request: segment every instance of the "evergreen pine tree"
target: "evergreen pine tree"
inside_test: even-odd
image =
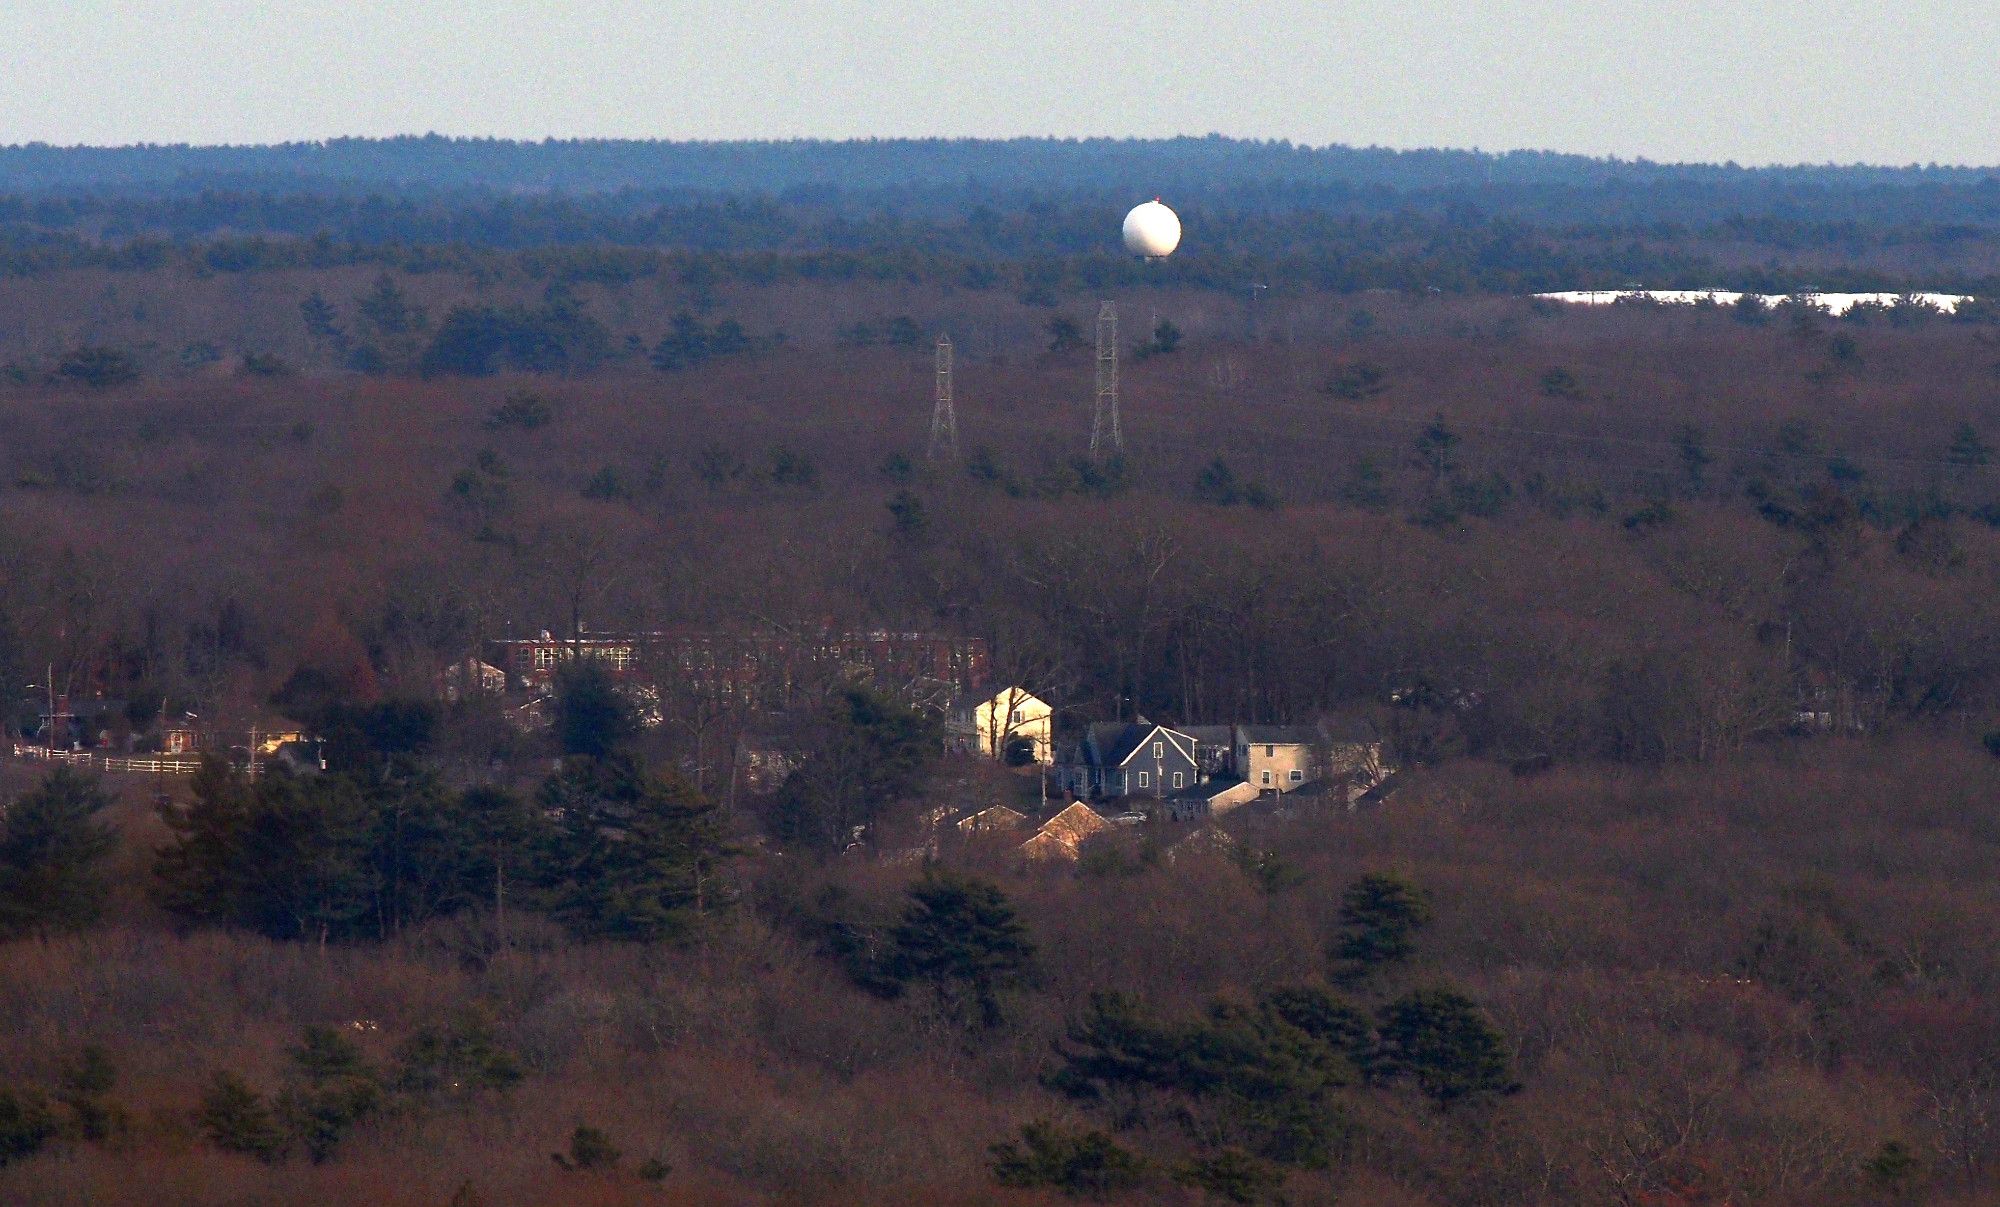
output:
[[[558,677],[556,699],[556,733],[565,754],[602,758],[621,748],[631,738],[636,728],[633,710],[600,664],[586,659],[563,667]]]
[[[919,781],[923,770],[941,749],[933,722],[895,701],[862,689],[851,689],[836,699],[823,717],[810,754],[782,785],[773,812],[774,827],[782,840],[823,854],[837,854],[848,846],[884,805],[908,794]]]
[[[420,1097],[447,1095],[464,1097],[481,1090],[503,1090],[517,1083],[523,1077],[519,1063],[500,1043],[490,1021],[483,1014],[467,1010],[445,1027],[422,1027],[397,1049],[398,1071],[393,1084],[398,1091]]]
[[[1386,1005],[1379,1011],[1378,1042],[1374,1071],[1378,1076],[1411,1075],[1421,1092],[1441,1106],[1475,1096],[1507,1093],[1518,1087],[1511,1077],[1505,1041],[1470,998],[1450,989],[1417,990]]]
[[[683,932],[695,916],[717,905],[717,875],[730,852],[722,837],[713,806],[678,775],[655,776],[634,759],[623,755],[602,759],[572,757],[543,785],[538,802],[550,821],[537,868],[541,898],[551,914],[577,934],[641,940],[657,939]]]
[[[561,1168],[567,1171],[609,1170],[615,1168],[623,1155],[605,1131],[579,1123],[572,1134],[568,1152],[552,1154],[552,1160]]]
[[[41,1096],[0,1088],[0,1167],[35,1154],[57,1135],[59,1129],[54,1116]]]
[[[369,879],[375,884],[373,931],[383,939],[466,905],[478,887],[480,852],[461,795],[448,790],[435,773],[397,760],[396,767],[362,786],[368,808]]]
[[[934,874],[912,885],[903,918],[892,932],[888,972],[896,983],[928,982],[946,1009],[956,1017],[990,1027],[1000,1022],[999,991],[1025,977],[1036,950],[1002,892],[990,884],[949,874]]]
[[[299,1046],[290,1050],[296,1082],[280,1096],[277,1115],[316,1164],[329,1158],[353,1126],[383,1106],[382,1085],[356,1045],[338,1032],[326,1027],[308,1027]]]
[[[1067,1132],[1044,1120],[1022,1125],[1020,1142],[1004,1142],[991,1147],[991,1168],[1000,1185],[1019,1188],[1049,1188],[1073,1197],[1104,1198],[1135,1189],[1143,1183],[1148,1172],[1145,1160],[1115,1143],[1104,1131]]]
[[[191,780],[189,804],[168,801],[160,805],[160,817],[173,839],[156,853],[154,896],[163,907],[188,919],[211,922],[235,921],[239,914],[239,864],[253,803],[249,782],[231,770],[221,758],[206,756]]]
[[[550,823],[543,811],[505,788],[482,786],[468,790],[461,798],[458,814],[473,861],[471,873],[479,882],[478,896],[492,905],[499,945],[508,944],[508,906],[531,881],[537,848],[545,841]]]
[[[254,805],[245,825],[238,862],[229,880],[243,922],[269,937],[325,942],[365,933],[381,885],[370,858],[372,811],[367,800],[352,781],[340,776],[297,777],[274,771],[254,783]]]
[[[1431,920],[1431,909],[1423,891],[1405,878],[1391,873],[1370,873],[1355,881],[1343,894],[1340,916],[1344,930],[1334,949],[1340,977],[1350,982],[1363,979],[1382,967],[1408,958],[1415,951],[1414,934]]]
[[[1266,1200],[1283,1185],[1283,1173],[1261,1162],[1239,1149],[1225,1148],[1212,1156],[1191,1158],[1173,1171],[1172,1177],[1176,1183],[1203,1191],[1214,1198],[1237,1204],[1251,1204]]]
[[[1984,467],[1992,462],[1993,450],[1982,437],[1978,429],[1968,421],[1957,426],[1947,451],[1947,460],[1955,465],[1971,468]]]
[[[275,1160],[283,1151],[284,1137],[273,1114],[260,1095],[232,1073],[217,1072],[203,1096],[197,1115],[198,1122],[212,1144],[225,1151],[250,1155],[266,1161]]]
[[[57,767],[34,789],[9,804],[0,820],[0,935],[17,935],[29,931],[81,927],[99,918],[108,889],[101,866],[117,841],[110,828],[97,817],[110,801],[93,780],[69,767]]]
[[[64,1066],[57,1100],[72,1113],[68,1130],[78,1138],[90,1141],[101,1141],[126,1128],[128,1120],[123,1108],[105,1098],[117,1082],[116,1068],[103,1048],[96,1045],[86,1045]]]

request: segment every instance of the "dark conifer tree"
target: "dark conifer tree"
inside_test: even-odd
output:
[[[1504,1039],[1471,999],[1451,989],[1418,990],[1387,1004],[1379,1011],[1378,1048],[1372,1070],[1378,1077],[1411,1076],[1420,1091],[1442,1107],[1475,1096],[1507,1093],[1515,1089]]]
[[[381,881],[369,858],[373,810],[363,793],[344,776],[298,777],[279,772],[267,774],[255,784],[255,806],[244,832],[244,852],[233,887],[245,922],[263,934],[319,942],[352,937],[367,930]]]
[[[544,783],[538,801],[550,824],[538,861],[539,896],[550,913],[578,934],[638,940],[656,939],[682,933],[698,915],[719,904],[717,876],[728,854],[713,806],[677,775],[655,776],[631,756],[616,755],[602,759],[574,757]]]
[[[556,697],[556,731],[565,754],[601,759],[623,746],[637,730],[633,710],[603,667],[594,661],[582,660],[563,667],[558,677]]]
[[[1405,878],[1391,873],[1370,873],[1357,880],[1343,893],[1340,915],[1344,930],[1334,947],[1338,974],[1346,981],[1362,980],[1385,966],[1405,960],[1415,951],[1414,934],[1431,920],[1431,909],[1423,891]]]
[[[955,875],[934,874],[912,886],[901,922],[892,931],[888,973],[899,983],[922,982],[930,984],[948,1013],[989,1028],[1001,1021],[1000,991],[1023,980],[1032,965],[1035,947],[1003,893],[993,885]]]
[[[531,887],[537,855],[549,832],[549,820],[542,810],[505,788],[481,786],[469,790],[460,798],[458,816],[465,835],[471,861],[470,876],[477,882],[476,897],[491,904],[500,945],[508,943],[507,916],[510,902],[517,900],[523,889]]]
[[[212,756],[205,758],[192,779],[189,800],[185,805],[170,800],[161,804],[160,815],[173,840],[156,853],[154,895],[161,905],[178,915],[195,921],[222,922],[236,921],[242,908],[239,864],[245,856],[244,843],[253,805],[250,782],[232,771],[222,759]]]
[[[858,687],[842,694],[827,711],[815,736],[813,751],[783,785],[774,806],[773,825],[780,839],[821,853],[834,854],[845,848],[885,805],[911,793],[941,748],[934,723],[898,702]]]
[[[110,801],[93,780],[69,767],[57,767],[34,789],[9,804],[0,820],[0,934],[81,927],[98,919],[109,888],[101,866],[116,844],[114,834],[98,816]]]

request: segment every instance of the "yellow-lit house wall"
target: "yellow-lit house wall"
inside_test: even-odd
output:
[[[993,758],[1003,757],[1009,747],[1023,740],[1031,745],[1033,762],[1046,765],[1053,761],[1053,707],[1024,688],[1011,687],[1002,689],[974,706],[971,711],[972,730],[978,753]]]

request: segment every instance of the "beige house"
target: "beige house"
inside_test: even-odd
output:
[[[1232,771],[1259,794],[1288,793],[1320,780],[1359,782],[1370,787],[1386,776],[1379,743],[1371,739],[1338,737],[1308,726],[1236,725],[1233,732]]]
[[[968,752],[1011,763],[1047,765],[1053,762],[1053,707],[1023,687],[1011,686],[992,692],[964,696],[954,703],[947,727],[955,746]]]
[[[1034,860],[1053,859],[1076,860],[1085,841],[1094,836],[1112,830],[1116,826],[1086,804],[1077,801],[1061,811],[1041,826],[1036,834],[1020,845],[1019,850],[1026,857]]]
[[[1239,725],[1235,729],[1234,765],[1238,776],[1259,793],[1292,791],[1321,776],[1318,755],[1319,735],[1310,728],[1297,726]]]

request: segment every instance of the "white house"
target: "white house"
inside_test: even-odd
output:
[[[968,752],[1013,763],[1047,765],[1053,762],[1053,707],[1021,686],[1010,686],[991,693],[966,694],[954,702],[946,728],[954,745]]]

